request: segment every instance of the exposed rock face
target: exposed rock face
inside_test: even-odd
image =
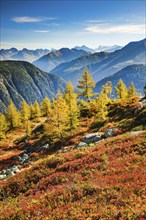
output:
[[[84,142],[88,144],[97,142],[97,141],[101,140],[101,136],[98,132],[96,133],[92,133],[84,136],[82,140]]]

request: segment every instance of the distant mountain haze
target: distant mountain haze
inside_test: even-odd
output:
[[[0,60],[16,60],[27,61],[32,62],[37,59],[48,53],[50,51],[47,49],[42,49],[30,50],[25,48],[21,50],[17,50],[16,48],[12,48],[10,49],[6,49],[8,50],[2,49],[0,51]]]
[[[70,61],[80,57],[81,56],[88,54],[89,53],[83,50],[72,49],[66,48],[62,48],[59,50],[57,50],[53,52],[49,53],[46,55],[45,55],[39,59],[33,62],[34,65],[43,70],[48,72],[54,68],[58,65],[62,63]]]
[[[75,46],[74,49],[83,50],[84,50],[91,53],[99,52],[103,51],[101,52],[114,52],[114,51],[122,48],[122,46],[116,45],[108,46],[100,45],[96,48],[95,49],[87,47],[88,46],[82,45],[84,46]]]
[[[97,83],[95,88],[94,91],[99,93],[101,90],[103,85],[105,85],[107,81],[111,81],[113,86],[113,89],[117,84],[120,79],[122,79],[123,80],[127,87],[129,87],[130,83],[133,82],[138,92],[139,93],[143,94],[144,93],[143,89],[146,83],[146,65],[142,64],[135,64],[126,67],[114,74],[105,78],[98,82]],[[114,88],[113,91],[113,96],[115,96],[115,90]]]
[[[59,76],[62,76],[66,81],[70,81],[76,86],[78,81],[80,77],[80,75],[83,71],[84,67],[87,66],[89,67],[92,63],[93,64],[100,62],[105,59],[109,56],[109,53],[104,52],[100,52],[98,53],[88,54],[80,57],[76,59],[69,62],[63,63],[57,66],[57,67],[50,71],[50,72]]]
[[[131,42],[121,49],[115,51],[111,53],[107,53],[101,52],[94,54],[88,54],[88,56],[83,56],[69,63],[64,63],[60,66],[58,66],[52,70],[51,69],[51,73],[53,73],[63,78],[68,81],[72,81],[75,86],[78,84],[79,75],[83,72],[84,67],[87,66],[95,81],[97,82],[103,79],[108,76],[117,72],[125,67],[129,65],[138,64],[145,64],[146,56],[146,45],[145,43],[146,39],[143,40],[135,42]]]
[[[122,48],[122,46],[117,45],[109,46],[105,46],[101,45],[99,46],[94,50],[97,52],[102,52],[100,51],[109,52],[115,52],[113,51],[118,50]]]
[[[59,77],[55,75],[44,72],[33,65],[27,62],[23,61],[0,61],[0,112],[5,112],[11,100],[13,101],[17,108],[19,108],[23,99],[29,104],[33,103],[37,100],[39,102],[41,102],[46,96],[50,98],[51,99],[55,96],[58,91],[58,90],[63,91],[66,85],[65,81]]]
[[[95,53],[97,51],[95,49],[87,47],[88,46],[83,45],[81,46],[76,46],[72,49],[83,50],[90,53]]]

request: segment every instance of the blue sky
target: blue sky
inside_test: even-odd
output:
[[[33,1],[29,0],[21,1],[23,0],[1,0],[1,48],[7,48],[14,47],[21,49],[25,47],[30,49],[43,48],[49,48],[47,49],[55,48],[57,49],[63,47],[73,47],[77,45],[86,45],[90,47],[95,48],[101,45],[114,45],[112,44],[124,45],[131,41],[136,41],[145,38],[145,18],[146,14],[145,7],[145,0],[125,0],[117,1],[104,0],[100,1],[84,0],[65,1],[61,0],[51,0],[53,1],[37,0]]]

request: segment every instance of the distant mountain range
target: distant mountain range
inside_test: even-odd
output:
[[[5,112],[11,100],[13,101],[17,108],[19,108],[23,99],[25,99],[29,104],[34,103],[37,99],[40,103],[42,101],[44,97],[48,97],[52,99],[57,94],[58,90],[63,91],[66,85],[65,81],[59,77],[42,71],[33,65],[27,62],[23,61],[0,61],[0,112]]]
[[[15,48],[0,51],[0,56],[3,60],[8,58],[13,59],[20,58],[22,54],[22,59],[28,59],[29,55],[31,60],[35,57],[44,53],[48,53],[32,63],[31,64],[24,61],[0,61],[0,111],[4,112],[12,99],[18,109],[23,99],[25,99],[29,104],[37,100],[41,102],[46,95],[50,98],[54,98],[59,88],[62,92],[65,87],[67,81],[71,81],[76,86],[80,77],[80,74],[83,73],[84,67],[88,67],[89,71],[92,75],[97,84],[96,85],[95,92],[99,92],[103,85],[108,81],[112,81],[114,87],[116,85],[119,79],[122,79],[128,87],[131,81],[133,81],[139,93],[143,93],[143,87],[146,82],[146,39],[135,42],[131,42],[124,47],[113,52],[100,52],[92,53],[78,48],[74,49],[62,48],[58,50],[50,52],[40,49],[32,51],[25,49],[19,51]],[[44,70],[51,73],[47,73],[42,70]],[[86,49],[84,45],[82,48]]]
[[[38,61],[37,60],[45,55],[49,54],[47,53],[55,52],[56,50],[56,49],[52,49],[50,50],[46,49],[42,49],[30,50],[26,48],[24,48],[21,50],[19,50],[15,48],[12,48],[8,49],[1,49],[0,52],[0,60],[18,60],[31,62],[35,61],[38,62],[43,62],[42,60],[47,58],[42,58],[41,61],[40,60]],[[83,50],[88,53],[93,53],[102,51],[107,52],[112,52],[116,50],[121,48],[122,47],[117,45],[109,46],[104,46],[100,45],[98,48],[94,49],[88,47],[84,45],[82,46],[76,46],[73,48],[71,50]],[[58,50],[56,51],[60,51],[65,48],[61,48],[62,49]],[[50,69],[50,68],[48,69],[43,69],[49,71]],[[66,49],[70,50],[71,49],[66,48]],[[65,58],[65,63],[67,60]],[[71,60],[73,59],[69,59],[68,61]],[[55,59],[55,54],[54,57]],[[51,56],[53,56],[52,54]],[[77,58],[76,56],[75,58]],[[73,58],[74,60],[74,57]],[[54,69],[54,66],[53,67]]]
[[[52,70],[51,69],[51,73],[53,73],[63,78],[68,81],[70,80],[76,86],[78,82],[79,76],[83,71],[84,67],[87,66],[89,70],[92,74],[94,80],[97,82],[103,79],[108,76],[117,72],[125,67],[129,65],[136,64],[145,64],[146,60],[146,39],[143,40],[135,42],[131,42],[121,49],[115,51],[111,53],[105,53],[101,52],[94,54],[90,54],[87,56],[83,56],[78,59],[74,60],[70,62],[64,63],[60,66],[58,66]],[[101,59],[98,58],[101,56]]]
[[[102,52],[100,51],[109,52],[113,52],[122,48],[122,46],[116,45],[110,46],[106,46],[100,45],[99,47],[94,50],[97,52]]]
[[[0,60],[17,60],[33,62],[34,60],[38,59],[49,52],[49,50],[45,49],[39,49],[33,50],[29,50],[25,48],[21,50],[17,50],[16,48],[12,48],[10,49],[6,49],[8,50],[2,49],[0,51]]]
[[[121,79],[122,79],[128,88],[132,80],[138,92],[143,94],[143,90],[144,86],[146,83],[146,65],[142,64],[135,64],[126,67],[114,74],[105,78],[98,82],[97,83],[95,88],[94,91],[99,93],[101,91],[102,87],[107,81],[111,81],[113,86],[113,89],[117,84],[117,82]],[[113,96],[115,96],[115,88],[113,91]]]
[[[72,49],[83,50],[89,53],[95,53],[97,51],[95,49],[87,47],[88,46],[83,45],[81,46],[76,46]]]
[[[96,48],[95,49],[87,47],[88,46],[82,45],[84,46],[75,46],[74,49],[83,50],[91,53],[100,52],[115,52],[113,51],[118,50],[122,48],[123,47],[118,45],[108,46],[100,45]]]
[[[57,75],[61,75],[66,81],[71,81],[75,86],[78,81],[80,76],[80,74],[83,70],[84,67],[87,66],[89,67],[92,63],[93,64],[100,62],[105,59],[109,56],[109,53],[103,52],[98,52],[100,53],[89,54],[82,56],[76,59],[69,62],[63,63],[59,65],[51,71],[50,72]]]
[[[34,65],[43,70],[48,72],[54,68],[58,65],[65,62],[71,61],[71,60],[79,58],[79,57],[87,54],[89,53],[83,50],[72,49],[66,48],[62,48],[59,50],[57,50],[53,52],[51,52],[46,55],[45,55],[39,59],[33,62]]]

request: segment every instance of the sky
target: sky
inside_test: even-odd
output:
[[[61,0],[32,0],[0,0],[1,4],[1,25],[0,23],[1,30],[1,34],[0,38],[1,48],[7,49],[15,46],[18,49],[26,48],[30,49],[45,48],[49,49],[53,48],[58,49],[62,47],[71,47],[85,45],[92,48],[96,48],[100,45],[115,45],[115,44],[123,46],[132,41],[137,41],[145,38],[146,34],[145,32],[146,26],[146,10],[145,8],[146,0],[114,0],[116,1],[104,0],[101,1],[97,0],[72,0],[65,1]]]

